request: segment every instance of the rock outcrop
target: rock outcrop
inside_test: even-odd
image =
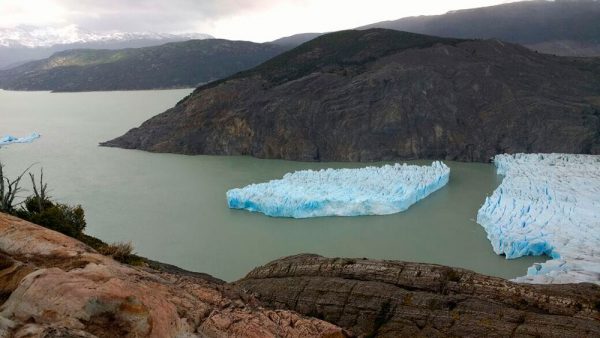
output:
[[[566,285],[523,285],[465,270],[435,265],[361,259],[331,259],[313,255],[300,255],[278,260],[256,269],[241,281],[229,284],[214,278],[168,266],[159,271],[144,267],[127,266],[99,254],[76,240],[0,212],[0,337],[297,337],[315,337],[378,336],[385,337],[504,336],[585,337],[600,336],[600,287],[592,284]]]
[[[331,322],[347,329],[358,336],[405,337],[464,337],[507,337],[511,336],[560,337],[600,337],[600,287],[590,284],[564,285],[541,285],[519,284],[498,278],[485,276],[466,270],[435,265],[361,259],[332,259],[314,255],[299,255],[278,260],[254,270],[235,284],[257,295],[259,299],[274,308],[292,310]]]
[[[201,87],[173,108],[149,120],[122,136],[102,145],[151,151],[192,154],[239,155],[306,161],[367,161],[409,159],[438,159],[487,162],[494,154],[523,152],[600,153],[600,60],[570,59],[536,53],[521,46],[495,40],[479,41],[448,39],[380,29],[348,31],[327,34],[308,42],[253,69]]]
[[[84,244],[63,235],[13,217],[0,213],[0,331],[0,337],[223,337],[236,336],[269,337],[344,337],[344,331],[334,325],[285,310],[270,310],[262,308],[256,299],[241,292],[235,287],[200,275],[180,273],[176,274],[126,266],[95,252]]]

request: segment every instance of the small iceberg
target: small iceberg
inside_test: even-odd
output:
[[[450,169],[443,162],[435,162],[430,166],[402,165],[398,164],[356,169],[327,169],[317,171],[307,170],[288,173],[281,179],[230,190],[226,194],[229,208],[244,209],[253,212],[260,212],[268,216],[301,218],[333,216],[385,215],[404,211],[412,205],[447,184],[450,176]]]
[[[3,146],[16,143],[30,143],[39,138],[40,138],[40,134],[34,132],[34,133],[24,137],[18,138],[10,135],[6,136],[0,138],[0,147]]]
[[[478,213],[477,222],[483,226],[496,253],[505,255],[509,259],[530,255],[547,255],[554,258],[542,264],[536,264],[529,269],[526,276],[517,278],[516,281],[535,283],[572,283],[587,282],[600,284],[600,156],[586,155],[542,154],[497,155],[494,160],[498,173],[505,176],[503,182],[485,202]]]

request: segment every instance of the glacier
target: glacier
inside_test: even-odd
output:
[[[259,184],[252,184],[242,188],[229,190],[226,194],[228,206],[233,209],[242,209],[275,217],[307,218],[311,217],[334,216],[383,215],[405,211],[413,204],[446,185],[449,180],[450,168],[441,162],[434,162],[429,166],[420,166],[403,164],[387,165],[380,167],[369,167],[357,169],[325,169],[317,171],[305,170],[287,174],[281,179]]]
[[[509,259],[530,255],[547,255],[553,259],[541,264],[536,264],[528,269],[527,275],[516,278],[515,281],[533,283],[554,283],[558,284],[587,282],[600,284],[600,156],[563,154],[517,154],[513,155],[498,155],[493,160],[499,174],[504,175],[503,181],[478,211],[477,221],[485,230],[496,254],[503,254]]]
[[[39,138],[40,138],[40,134],[34,132],[34,133],[24,137],[18,138],[10,135],[6,136],[0,138],[0,147],[3,146],[16,143],[30,143]]]

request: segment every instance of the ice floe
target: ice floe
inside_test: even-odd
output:
[[[39,134],[35,132],[27,136],[19,138],[9,135],[8,136],[0,137],[0,147],[3,146],[16,143],[30,143],[39,138],[41,138]]]
[[[505,254],[508,259],[529,255],[547,255],[554,258],[542,264],[536,264],[528,269],[527,275],[516,279],[516,281],[538,283],[565,283],[588,282],[600,284],[600,156],[555,154],[517,154],[515,155],[497,155],[494,160],[498,173],[505,176],[503,182],[485,202],[478,213],[477,222],[485,228],[494,250],[498,254]]]
[[[407,209],[413,204],[446,185],[449,179],[450,170],[443,162],[435,162],[430,166],[402,165],[398,164],[356,169],[326,169],[317,171],[307,170],[288,173],[281,179],[230,190],[226,194],[229,207],[263,213],[269,216],[301,218],[328,216],[384,215],[401,212]]]

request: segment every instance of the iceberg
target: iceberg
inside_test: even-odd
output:
[[[325,169],[317,171],[305,170],[287,174],[281,179],[259,184],[253,184],[242,188],[229,190],[226,195],[229,208],[244,209],[253,212],[260,212],[268,216],[277,217],[307,218],[312,217],[333,216],[385,215],[405,211],[413,204],[446,185],[449,181],[450,169],[443,162],[435,162],[430,166],[402,165],[398,164],[379,167],[369,167],[358,169]]]
[[[0,147],[3,146],[16,143],[30,143],[39,138],[41,138],[39,134],[34,132],[34,133],[24,137],[18,138],[10,135],[6,136],[0,138]]]
[[[494,159],[498,174],[505,175],[504,180],[478,211],[477,221],[485,230],[495,252],[506,255],[507,260],[527,255],[548,255],[553,259],[541,264],[536,264],[528,269],[526,276],[514,279],[519,282],[540,283],[574,283],[587,282],[600,284],[600,156],[556,154],[518,154],[514,155],[498,155]]]

